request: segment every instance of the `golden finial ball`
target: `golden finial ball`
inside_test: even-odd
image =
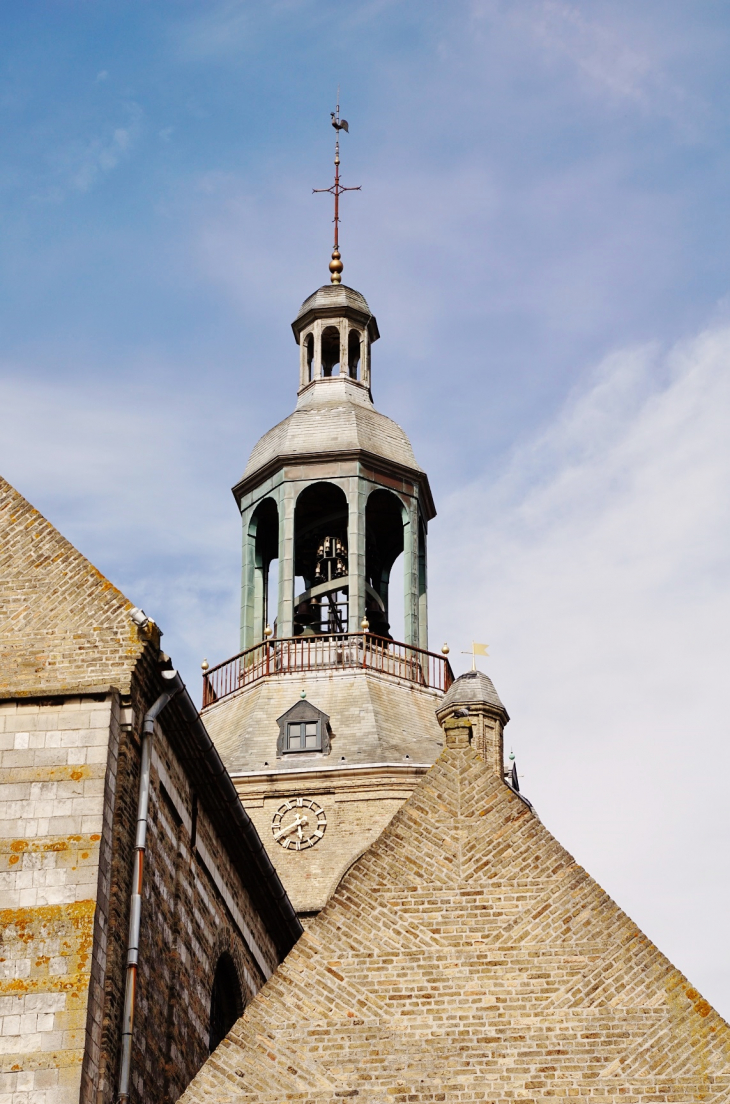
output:
[[[340,253],[338,249],[333,249],[332,258],[329,264],[329,269],[331,273],[331,283],[336,284],[341,283],[341,274],[344,267],[342,262]]]
[[[444,643],[441,648],[442,654],[446,656],[450,653],[450,649],[447,643]]]
[[[266,625],[264,632],[264,634],[267,639],[268,640],[273,634],[273,630],[271,626],[270,625]]]
[[[361,627],[363,632],[367,632],[370,626],[367,617],[363,617],[361,623]]]
[[[204,658],[201,664],[201,668],[203,672],[204,673],[208,671],[209,669],[209,663],[207,659],[208,658]]]

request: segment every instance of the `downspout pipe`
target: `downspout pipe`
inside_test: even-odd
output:
[[[130,1077],[140,930],[143,879],[150,790],[150,768],[152,739],[156,720],[172,699],[184,690],[184,685],[177,671],[162,671],[161,676],[169,686],[157,699],[143,719],[140,780],[138,799],[134,867],[130,907],[130,916],[128,940],[120,1073],[119,1077],[118,1104],[127,1104],[130,1092]]]

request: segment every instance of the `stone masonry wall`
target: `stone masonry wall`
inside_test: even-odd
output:
[[[377,838],[426,772],[427,767],[398,766],[282,773],[233,778],[240,796],[303,923],[323,908],[348,868]],[[298,796],[314,800],[324,810],[327,820],[324,835],[313,847],[298,851],[283,848],[273,837],[272,820],[282,803]]]
[[[447,741],[442,755],[372,847],[350,870],[328,903],[185,1092],[180,1104],[337,1104],[347,1097],[363,1104],[452,1104],[567,1104],[726,1104],[730,1097],[730,1027],[560,845],[528,807],[475,753],[468,718],[445,721]]]
[[[98,1069],[101,1034],[101,1013],[109,889],[110,839],[109,830],[119,724],[118,699],[107,695],[105,700],[77,698],[44,703],[0,702],[0,1043],[0,1101],[16,1104],[64,1104],[80,1100],[83,1084],[94,1080]]]
[[[0,1104],[112,1104],[117,1090],[140,754],[139,731],[151,691],[152,669],[133,686],[132,706],[118,695],[0,704]],[[155,733],[133,1054],[132,1102],[174,1103],[208,1056],[211,992],[216,963],[225,950],[235,962],[244,1007],[277,967],[277,951],[196,795],[174,749],[175,715],[163,718]]]
[[[128,616],[131,603],[36,510],[0,476],[0,691],[7,697],[80,693],[116,687],[128,691],[133,668],[146,643]]]
[[[211,994],[216,964],[223,951],[231,955],[236,967],[245,1007],[276,968],[278,961],[276,950],[196,796],[189,779],[159,724],[153,742],[151,796],[143,897],[142,928],[132,1067],[132,1101],[173,1104],[208,1056]]]

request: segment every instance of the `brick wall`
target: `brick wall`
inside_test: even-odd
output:
[[[153,696],[154,667],[148,663],[133,686],[131,700],[108,694],[102,701],[85,698],[61,699],[50,703],[0,702],[0,926],[0,1104],[110,1104],[117,1094],[131,878],[139,776],[141,722]],[[152,779],[133,1055],[132,1101],[174,1102],[208,1056],[211,992],[217,959],[226,951],[234,962],[245,1005],[275,969],[280,955],[215,830],[174,748],[179,720],[173,711],[158,724],[153,743]]]
[[[112,686],[128,691],[136,659],[143,653],[145,643],[127,614],[132,604],[35,509],[0,476],[0,690],[4,697],[90,691],[93,687],[107,690]]]
[[[302,771],[234,778],[241,799],[260,835],[295,908],[304,922],[323,908],[347,869],[377,838],[426,772],[427,767],[378,766],[369,768]],[[281,847],[273,837],[272,820],[282,803],[298,796],[313,799],[325,812],[327,820],[324,835],[313,847],[298,852]]]
[[[244,1004],[248,1003],[278,965],[277,951],[200,803],[196,809],[194,789],[164,732],[164,713],[153,740],[152,781],[143,900],[141,945],[132,1068],[133,1101],[175,1102],[208,1055],[211,992],[216,964],[223,951],[230,954],[236,966]],[[191,839],[195,819],[195,843]]]
[[[82,1076],[94,1079],[99,1062],[102,993],[108,916],[111,808],[119,721],[118,698],[102,700],[75,698],[47,704],[0,702],[0,959],[0,1100],[21,1104],[53,1104],[80,1100]]]
[[[730,1098],[730,1027],[563,848],[525,804],[474,751],[468,719],[447,720],[447,748],[373,846],[351,869],[329,902],[184,1094],[181,1104],[275,1104],[336,1104],[346,1097],[368,1104],[432,1104],[436,1101],[502,1104],[575,1101],[614,1104],[725,1104]]]

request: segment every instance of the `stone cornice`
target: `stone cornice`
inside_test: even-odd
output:
[[[239,507],[244,494],[260,485],[287,465],[303,465],[327,462],[338,463],[350,461],[359,462],[382,474],[399,476],[419,487],[422,506],[426,521],[432,520],[437,514],[427,475],[422,469],[408,467],[363,449],[351,449],[338,451],[317,451],[287,454],[280,454],[247,477],[243,478],[231,489]]]

